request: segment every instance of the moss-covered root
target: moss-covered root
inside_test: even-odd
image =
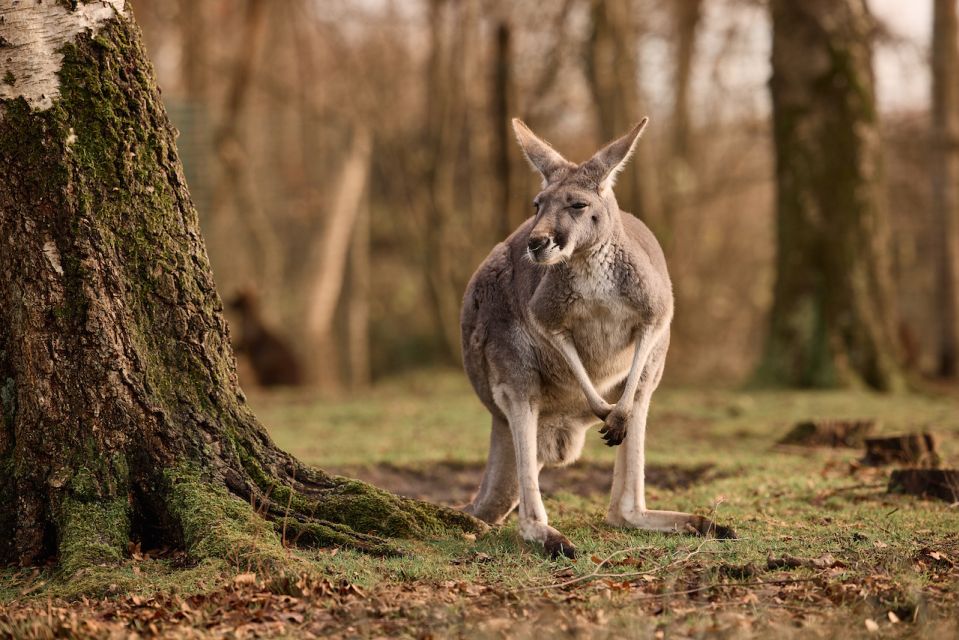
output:
[[[244,501],[227,490],[202,478],[199,472],[181,468],[167,472],[170,512],[180,523],[186,549],[195,559],[223,559],[240,568],[285,569],[299,561],[284,547],[284,543],[299,546],[341,546],[381,556],[400,556],[402,552],[387,540],[372,534],[357,532],[347,525],[291,510],[278,508],[277,503],[265,498],[262,504]]]
[[[196,560],[223,559],[240,568],[276,568],[288,566],[290,559],[271,523],[266,520],[249,504],[231,494],[225,489],[203,478],[200,473],[189,469],[180,468],[167,471],[168,492],[168,504],[170,512],[180,525],[186,550]]]
[[[294,513],[298,520],[308,519],[342,525],[355,532],[394,538],[416,539],[452,533],[483,533],[489,529],[485,523],[461,511],[398,496],[360,481],[342,477],[316,476],[315,470],[300,467],[296,483],[288,484],[266,473],[255,457],[241,449],[240,456],[247,475],[269,503],[271,514],[287,518]]]
[[[124,498],[84,501],[71,497],[66,497],[60,506],[60,515],[58,519],[59,555],[59,564],[64,575],[74,577],[81,569],[119,563],[125,555],[130,529],[129,506]]]
[[[488,526],[480,520],[460,511],[416,500],[400,497],[360,481],[337,477],[334,487],[323,491],[311,514],[315,518],[343,524],[357,531],[392,537],[407,538],[421,538],[457,532],[482,533],[488,530]]]
[[[341,546],[365,553],[386,557],[398,557],[403,555],[402,551],[385,539],[375,535],[359,533],[344,525],[337,523],[312,519],[301,520],[287,518],[274,523],[275,528],[285,541],[295,546],[325,547],[330,546]]]

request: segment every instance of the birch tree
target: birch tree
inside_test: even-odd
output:
[[[406,499],[306,466],[276,447],[249,408],[237,383],[234,359],[213,278],[168,121],[129,6],[122,0],[71,3],[0,1],[0,368],[0,562],[38,563],[54,555],[65,573],[123,559],[129,541],[137,537],[185,549],[194,559],[221,558],[262,566],[287,562],[278,529],[301,545],[343,545],[375,553],[397,553],[389,538],[418,536],[451,528],[478,530],[483,526],[461,513]]]

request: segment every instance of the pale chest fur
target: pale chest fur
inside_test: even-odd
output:
[[[571,336],[587,370],[592,375],[611,383],[628,372],[633,348],[633,337],[640,318],[639,314],[623,295],[622,269],[617,268],[616,256],[612,247],[606,246],[588,259],[571,266],[571,277],[568,281],[568,308],[563,324]]]

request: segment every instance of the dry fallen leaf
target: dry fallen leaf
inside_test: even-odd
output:
[[[887,614],[888,620],[889,618],[890,623],[895,624],[900,622],[900,618],[893,611],[889,611]]]
[[[880,626],[873,619],[867,618],[864,622],[866,629],[871,633],[878,632]]]
[[[240,585],[247,584],[254,584],[256,581],[256,573],[249,572],[247,573],[241,573],[234,577],[234,584]]]

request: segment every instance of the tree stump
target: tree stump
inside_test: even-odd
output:
[[[866,453],[861,463],[871,466],[881,466],[893,464],[903,464],[919,467],[938,467],[941,461],[940,457],[936,451],[936,439],[931,433],[914,433],[893,437],[869,438],[865,439]]]
[[[959,470],[953,469],[937,469],[908,468],[895,470],[892,474],[888,487],[888,493],[901,493],[923,497],[937,498],[952,503],[959,502]]]
[[[865,439],[875,428],[876,424],[875,420],[851,420],[823,419],[804,421],[796,424],[778,443],[783,445],[804,446],[813,447],[817,446],[828,447],[860,447]]]

